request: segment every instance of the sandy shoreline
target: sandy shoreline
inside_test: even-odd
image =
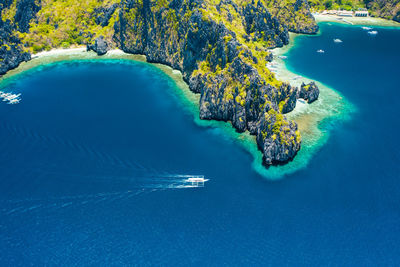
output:
[[[123,51],[118,49],[110,50],[107,54],[102,56],[98,56],[95,52],[91,51],[87,52],[85,47],[77,47],[65,49],[53,49],[49,51],[44,51],[33,55],[31,60],[27,62],[23,62],[16,68],[8,71],[7,73],[0,77],[0,83],[18,74],[41,65],[44,65],[57,62],[75,60],[96,60],[119,59],[124,59],[138,61],[142,62],[146,62],[146,57],[142,55],[136,55],[124,53]]]
[[[316,21],[319,22],[332,22],[344,24],[355,25],[377,26],[390,27],[400,27],[400,23],[391,20],[381,19],[383,18],[367,17],[343,17],[335,15],[325,15],[320,14],[316,15],[313,15]]]
[[[181,100],[182,105],[186,111],[191,113],[196,124],[200,126],[209,127],[220,129],[218,133],[223,138],[229,138],[241,146],[253,156],[252,168],[258,173],[264,177],[271,180],[279,179],[302,168],[306,167],[312,156],[327,138],[327,134],[323,133],[319,128],[321,121],[334,115],[326,110],[337,110],[338,114],[342,114],[340,110],[340,105],[341,97],[334,91],[317,82],[321,91],[320,100],[317,101],[310,105],[298,102],[295,110],[287,114],[287,118],[295,120],[298,124],[302,135],[302,148],[292,162],[282,166],[273,166],[267,169],[262,164],[262,154],[258,149],[256,144],[255,137],[246,132],[239,135],[229,122],[201,120],[199,117],[199,101],[200,95],[192,92],[186,82],[184,82],[181,72],[173,69],[165,65],[159,64],[147,63],[155,66],[172,79],[176,94]],[[120,60],[124,59],[142,62],[146,62],[146,57],[142,55],[136,55],[128,54],[119,49],[111,50],[106,55],[98,56],[94,51],[86,52],[86,46],[66,49],[56,49],[39,53],[32,56],[32,60],[21,64],[18,68],[10,71],[5,75],[0,78],[1,87],[7,87],[8,81],[12,82],[14,78],[18,79],[19,74],[37,67],[57,62],[76,60],[105,60],[109,59]],[[280,59],[279,56],[284,54],[293,47],[295,38],[298,34],[290,34],[291,44],[283,48],[272,50],[275,56],[274,63],[276,66],[276,75],[278,79],[289,82],[293,85],[298,86],[303,82],[307,82],[311,80],[304,77],[300,79],[298,75],[287,70],[284,60]]]
[[[221,129],[221,138],[228,136],[241,146],[253,156],[252,166],[255,171],[264,177],[275,180],[306,167],[313,156],[328,139],[330,132],[322,127],[326,120],[342,121],[348,119],[355,108],[337,92],[321,83],[316,82],[320,89],[320,96],[318,101],[308,104],[298,101],[295,109],[286,115],[288,119],[295,120],[298,124],[302,137],[302,146],[297,156],[290,162],[282,166],[273,166],[267,169],[262,164],[262,154],[258,149],[254,137],[247,132],[238,134],[229,122],[199,120],[199,95],[191,92],[180,71],[175,70],[165,65],[148,63],[158,68],[172,79],[176,89],[176,93],[179,97],[185,109],[189,111],[193,116],[195,123],[201,126],[210,127]],[[39,66],[61,61],[80,60],[101,60],[114,59],[119,60],[124,59],[142,62],[146,62],[146,56],[128,54],[118,49],[112,50],[100,57],[94,51],[86,52],[86,47],[77,47],[66,49],[56,49],[34,54],[31,61],[23,63],[17,68],[0,77],[0,81],[5,85],[4,81],[25,71]],[[289,51],[295,44],[295,39],[299,34],[290,33],[290,44],[282,48],[273,49],[274,58],[273,67],[276,77],[280,80],[288,82],[294,86],[300,86],[302,82],[311,82],[309,78],[301,76],[288,70],[283,55]],[[317,21],[328,21],[344,23],[331,16],[320,15],[316,17]],[[369,22],[379,23],[379,27],[384,24],[380,19],[374,19]],[[359,21],[363,21],[361,25],[365,25],[365,18],[355,18]],[[386,26],[396,25],[388,21],[384,20]]]

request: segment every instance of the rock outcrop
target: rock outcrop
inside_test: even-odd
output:
[[[25,45],[37,51],[54,47],[86,43],[88,51],[93,50],[99,55],[104,55],[111,47],[120,47],[124,52],[146,55],[148,61],[165,64],[181,71],[184,79],[189,85],[190,90],[200,94],[200,119],[229,121],[238,132],[248,131],[256,137],[258,146],[264,156],[264,165],[284,163],[292,159],[300,148],[301,138],[295,122],[287,120],[283,114],[294,109],[298,95],[297,88],[277,80],[274,74],[267,69],[266,64],[274,59],[268,49],[285,45],[289,42],[289,31],[304,33],[314,33],[319,29],[310,13],[307,0],[298,0],[294,3],[283,0],[243,0],[221,0],[217,5],[209,0],[125,0],[120,2],[114,1],[90,5],[85,2],[80,2],[73,6],[83,15],[76,18],[79,21],[62,20],[56,3],[33,0],[7,0],[18,7],[15,17],[19,23],[2,22],[6,41],[11,44],[0,48],[0,71],[6,71],[31,57],[22,51],[22,45],[16,36],[25,36]],[[313,101],[314,93],[307,92],[307,101]],[[31,26],[32,32],[24,35],[15,35],[16,31],[22,32],[29,31]],[[7,15],[12,14],[13,8],[7,8]],[[74,32],[70,33],[71,24],[76,26]],[[51,30],[41,31],[43,25]],[[59,14],[54,16],[45,17],[53,13]],[[38,16],[34,17],[39,8]]]
[[[302,83],[302,84],[299,91],[299,98],[301,98],[305,100],[309,103],[311,103],[318,99],[319,93],[319,89],[315,82],[310,82],[312,83],[306,84]]]
[[[94,44],[87,44],[87,51],[91,51],[92,50],[98,54],[100,56],[106,54],[109,49],[109,45],[102,35],[101,37],[96,38]]]
[[[93,17],[94,15],[95,19],[96,24],[100,25],[103,27],[107,26],[112,16],[119,5],[117,4],[113,4],[110,6],[103,6],[95,9],[94,12]]]
[[[248,131],[257,137],[257,143],[264,156],[264,165],[284,163],[292,159],[300,148],[301,138],[295,122],[287,120],[282,114],[290,111],[295,107],[297,90],[288,84],[278,82],[265,66],[270,56],[267,47],[282,46],[288,42],[287,27],[270,14],[260,1],[256,4],[249,2],[241,9],[232,1],[222,1],[215,12],[202,1],[172,1],[163,5],[155,1],[145,0],[143,2],[127,1],[126,6],[121,9],[120,22],[115,28],[115,41],[125,52],[145,54],[148,61],[166,64],[181,71],[191,90],[200,94],[200,115],[202,119],[230,121],[238,132]],[[230,26],[232,25],[242,25],[244,33]],[[223,23],[214,20],[219,15]],[[264,45],[249,48],[254,43]]]
[[[9,20],[4,22],[0,18],[0,75],[4,74],[9,70],[17,67],[21,62],[30,60],[31,58],[30,54],[23,51],[22,47],[21,42],[18,37],[13,33],[14,29],[13,25],[11,25]]]
[[[266,112],[265,115],[260,118],[258,125],[257,140],[257,144],[259,148],[263,153],[263,163],[267,165],[276,164],[282,164],[291,160],[297,153],[300,148],[301,138],[295,122],[284,119],[278,118],[284,115],[273,112]]]
[[[375,16],[387,19],[391,19],[397,22],[400,22],[400,0],[365,0],[366,5],[369,10],[371,16]]]
[[[15,14],[11,14],[10,18],[3,18],[3,12],[0,12],[0,74],[1,75],[5,74],[9,70],[17,67],[21,62],[30,60],[32,56],[28,53],[23,51],[23,44],[16,33],[17,29],[21,32],[25,32],[29,31],[29,22],[36,14],[40,9],[40,7],[35,0],[20,0],[15,5]],[[12,1],[2,1],[0,4],[0,11],[10,7],[12,5]]]
[[[289,31],[297,33],[312,34],[316,34],[319,28],[315,20],[310,11],[309,5],[307,0],[297,0],[293,3],[291,3],[286,0],[267,0],[268,8],[273,15],[276,16],[280,23],[287,25]]]
[[[36,14],[40,9],[41,8],[39,4],[42,1],[28,0],[18,0],[16,4],[16,12],[14,18],[14,24],[17,25],[19,31],[25,33],[29,31],[29,26],[30,20],[34,18]]]
[[[258,2],[257,5],[247,5],[243,8],[243,12],[245,29],[247,34],[252,36],[252,40],[256,40],[261,39],[268,42],[270,47],[281,47],[289,43],[289,36],[286,25],[283,24],[281,25],[276,17],[272,17],[268,10],[265,8],[261,2]]]

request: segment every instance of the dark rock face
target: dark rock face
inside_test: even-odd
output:
[[[280,23],[286,25],[289,31],[297,33],[312,34],[316,34],[319,28],[315,20],[310,11],[308,1],[306,0],[296,0],[293,4],[287,3],[287,0],[267,0],[268,8],[272,15],[276,16]]]
[[[0,18],[0,75],[4,74],[9,70],[17,67],[21,62],[30,60],[31,58],[30,54],[23,51],[21,47],[21,43],[19,39],[13,33],[14,28],[8,20],[4,23]]]
[[[284,114],[289,112],[293,110],[296,106],[297,96],[298,92],[296,87],[293,87],[286,83],[285,83],[281,85],[280,89],[281,95],[279,105],[280,111]]]
[[[365,0],[364,2],[369,10],[371,16],[375,16],[387,19],[391,19],[395,21],[400,22],[400,0]]]
[[[104,36],[97,37],[94,44],[87,44],[87,51],[93,50],[95,52],[100,56],[106,54],[109,49],[109,46],[107,42],[103,37]]]
[[[118,4],[114,4],[108,7],[103,7],[95,9],[94,12],[95,20],[96,24],[100,25],[104,27],[108,25],[111,18],[113,14],[118,6]]]
[[[115,28],[115,41],[122,50],[129,53],[138,53],[146,55],[149,62],[155,62],[165,64],[182,71],[184,80],[188,82],[190,90],[201,94],[200,101],[200,119],[230,121],[238,133],[248,130],[251,134],[256,135],[258,146],[263,153],[265,165],[283,163],[294,157],[300,148],[301,139],[295,122],[287,121],[279,111],[288,112],[295,107],[297,90],[286,83],[278,87],[267,84],[253,64],[257,64],[259,59],[253,55],[251,51],[237,40],[235,33],[228,30],[224,24],[219,24],[205,16],[198,8],[202,6],[202,1],[171,1],[168,6],[155,9],[156,1],[145,0],[141,3],[132,0],[127,2],[121,9],[120,22]],[[249,4],[241,13],[243,24],[248,28],[248,32],[263,38],[262,34],[266,34],[266,38],[273,41],[274,46],[287,43],[287,30],[262,7]],[[230,0],[221,1],[219,6],[221,10],[228,5],[235,6]]]
[[[291,27],[290,29],[292,32],[310,34],[314,34],[318,32],[319,28],[315,21],[315,20],[310,11],[308,1],[306,0],[297,0],[294,4],[294,12],[295,16],[294,20],[296,21],[295,27]],[[311,23],[304,23],[304,21],[298,19],[301,15],[302,16],[306,17],[306,21],[313,22]]]
[[[40,5],[41,1],[29,0],[20,0],[18,1],[17,2],[17,8],[14,20],[15,25],[18,25],[18,30],[22,32],[28,32],[29,30],[29,24],[32,18],[33,19],[36,15],[36,13],[41,9]],[[39,3],[39,5],[36,4]]]
[[[273,53],[270,52],[265,58],[266,61],[271,62],[272,62],[274,58]]]
[[[296,122],[284,120],[282,122],[277,124],[277,117],[283,115],[274,113],[265,113],[266,115],[261,118],[258,124],[257,140],[257,144],[260,150],[263,151],[263,156],[264,164],[268,165],[275,164],[282,164],[287,162],[294,158],[300,148],[301,142]]]
[[[31,58],[30,54],[23,51],[21,41],[14,32],[18,30],[22,32],[29,32],[29,23],[40,9],[40,5],[41,1],[29,0],[21,0],[16,2],[16,11],[13,22],[9,21],[10,20],[4,21],[0,16],[0,75],[4,74],[9,70],[17,67],[21,62],[30,60]],[[11,0],[1,1],[0,6],[0,11],[5,8],[9,8],[12,3],[13,2]]]
[[[289,43],[289,36],[287,28],[285,25],[281,25],[277,19],[270,14],[260,1],[255,6],[251,4],[246,5],[243,9],[243,13],[244,17],[246,33],[248,34],[255,33],[253,38],[256,40],[260,38],[267,39],[268,36],[270,44],[269,48],[280,47]]]
[[[319,89],[315,82],[310,82],[312,83],[306,84],[302,83],[299,93],[299,98],[303,98],[305,100],[309,103],[311,103],[318,99],[319,93]]]
[[[257,143],[264,156],[264,165],[285,163],[294,157],[300,148],[301,138],[295,122],[287,120],[282,114],[292,111],[296,105],[297,89],[276,80],[272,74],[265,67],[266,61],[272,61],[272,54],[268,52],[267,48],[282,46],[289,43],[288,30],[298,32],[315,33],[318,29],[310,13],[307,0],[298,0],[293,4],[284,3],[283,8],[274,0],[272,5],[263,6],[269,1],[248,2],[240,6],[232,0],[222,0],[216,7],[208,8],[209,2],[202,0],[169,0],[165,1],[151,0],[124,0],[120,4],[96,9],[91,15],[97,25],[106,26],[119,6],[119,19],[114,26],[115,33],[112,40],[125,52],[146,55],[148,61],[165,64],[181,71],[184,79],[189,85],[190,90],[200,94],[200,118],[212,120],[230,121],[238,132],[248,131],[257,137]],[[11,45],[3,45],[0,50],[0,58],[4,59],[0,64],[0,73],[18,65],[22,60],[29,60],[30,54],[23,53],[18,39],[13,34],[13,28],[8,23],[1,23],[2,27],[6,29],[4,34]],[[29,30],[29,21],[35,16],[40,4],[40,0],[20,0],[21,10],[17,12],[16,18],[21,31]],[[93,44],[87,44],[87,51],[93,50],[99,55],[105,55],[114,43],[100,35]],[[315,92],[306,91],[308,101],[315,101]]]
[[[394,16],[393,20],[400,23],[400,10],[397,15]]]

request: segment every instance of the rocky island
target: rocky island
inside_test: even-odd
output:
[[[310,6],[307,0],[298,0],[294,2],[262,0],[256,1],[222,0],[172,0],[152,1],[148,0],[70,1],[56,1],[14,0],[1,3],[0,75],[16,67],[22,62],[30,60],[31,54],[52,49],[86,45],[88,50],[92,50],[103,56],[110,49],[118,48],[128,53],[145,55],[148,62],[165,64],[182,72],[184,80],[188,83],[190,90],[200,95],[200,119],[211,120],[229,121],[238,132],[248,131],[256,137],[258,147],[263,154],[264,165],[282,164],[292,159],[301,148],[301,135],[295,121],[288,120],[285,114],[295,109],[297,98],[302,98],[310,103],[318,99],[319,90],[315,83],[304,84],[299,88],[278,80],[265,65],[273,59],[271,49],[289,44],[289,31],[297,33],[314,34],[318,32],[318,27],[310,11]]]

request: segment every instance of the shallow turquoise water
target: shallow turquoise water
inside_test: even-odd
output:
[[[35,265],[223,265],[371,265],[378,262],[385,265],[396,265],[400,262],[398,226],[400,221],[399,152],[397,133],[400,128],[397,107],[399,93],[397,80],[399,56],[397,44],[400,40],[400,31],[379,29],[376,37],[369,36],[362,28],[323,24],[321,37],[298,37],[295,47],[288,54],[289,67],[294,71],[332,86],[357,107],[357,111],[350,121],[334,124],[327,122],[324,126],[331,131],[328,141],[313,158],[307,167],[278,181],[267,181],[252,169],[252,156],[218,128],[202,127],[193,122],[193,115],[183,106],[172,81],[159,70],[148,64],[123,61],[86,61],[53,64],[22,75],[7,87],[23,94],[21,103],[13,106],[0,103],[0,149],[0,245],[2,249],[0,265],[18,266]],[[210,180],[204,188],[175,188],[182,184],[182,175],[203,175]],[[340,38],[344,43],[334,44],[332,38]],[[325,49],[323,56],[315,52],[319,49]]]

